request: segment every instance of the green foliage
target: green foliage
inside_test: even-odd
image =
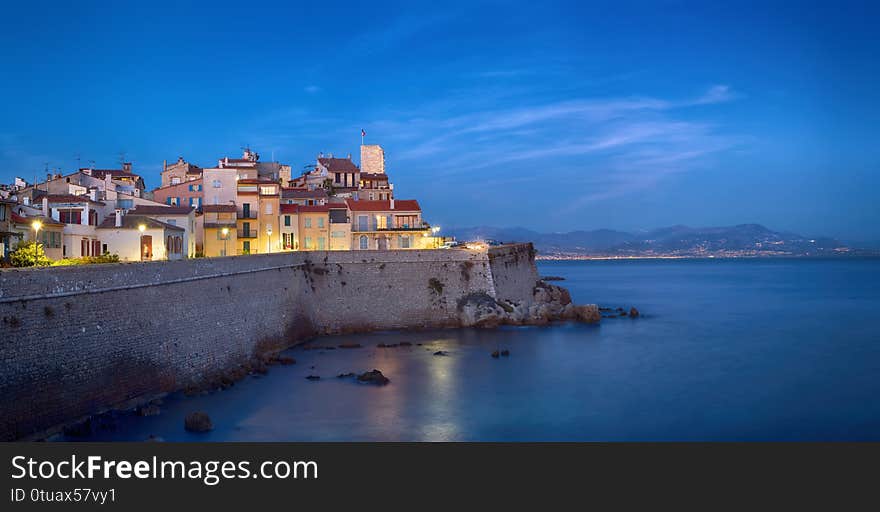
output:
[[[18,267],[48,266],[51,262],[46,256],[44,250],[43,245],[34,241],[24,241],[19,243],[15,251],[10,254],[10,261],[13,267]]]
[[[99,256],[89,256],[78,258],[65,258],[51,262],[51,266],[69,266],[76,265],[95,264],[116,263],[120,261],[117,254],[105,253]]]

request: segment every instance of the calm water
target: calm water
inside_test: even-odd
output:
[[[562,275],[576,302],[640,308],[644,319],[605,319],[600,327],[568,324],[545,328],[515,328],[342,336],[317,340],[320,345],[360,342],[363,349],[326,351],[294,349],[288,352],[299,361],[295,366],[273,366],[266,377],[249,377],[229,390],[195,398],[168,397],[159,416],[125,419],[117,430],[101,432],[91,440],[143,440],[152,434],[168,440],[257,441],[294,440],[314,441],[617,440],[880,440],[880,260],[769,260],[541,262],[542,275]],[[361,371],[378,368],[393,381],[382,389],[335,378],[340,372]],[[186,433],[182,426],[185,414],[203,409],[214,419],[215,431],[200,435]],[[492,359],[488,354],[499,347],[511,350],[510,358]],[[374,345],[410,341],[414,347],[383,349]],[[303,378],[316,373],[323,379],[314,383]],[[431,355],[441,349],[450,353],[445,357]]]

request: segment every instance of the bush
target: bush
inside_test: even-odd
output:
[[[44,250],[43,245],[34,241],[24,241],[19,243],[15,251],[10,254],[10,261],[13,267],[18,267],[48,266],[51,262],[46,256]]]
[[[78,258],[66,258],[52,262],[51,263],[52,266],[67,266],[76,265],[93,264],[116,263],[120,261],[117,254],[105,253],[99,256],[89,256]]]

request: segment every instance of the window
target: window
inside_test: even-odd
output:
[[[407,248],[411,248],[411,237],[408,235],[402,235],[400,236],[399,237],[399,247],[402,248],[406,249]]]
[[[180,183],[181,181],[179,177],[172,177],[171,180],[171,185],[176,185]]]
[[[260,194],[263,195],[274,195],[276,194],[276,190],[274,186],[261,186],[260,189]]]
[[[318,228],[324,228],[325,226],[324,218],[323,217],[319,217],[318,220]]]
[[[77,210],[63,210],[59,212],[59,221],[66,224],[81,224],[81,211]]]
[[[367,231],[368,229],[368,217],[365,215],[359,215],[358,218],[358,230],[361,231]]]
[[[325,250],[325,238],[323,237],[318,237],[317,242],[318,240],[318,250]]]
[[[216,179],[212,182],[213,189],[214,188],[221,188],[222,186],[221,181]]]
[[[291,224],[291,220],[289,215],[285,215],[284,218],[284,226],[290,226]]]
[[[169,235],[167,238],[166,247],[167,252],[169,253],[173,253],[174,251],[174,242],[173,237]]]
[[[266,215],[271,215],[273,212],[273,207],[272,203],[266,203],[264,210]]]
[[[312,248],[312,238],[310,237],[305,237],[305,249],[307,250],[311,250]]]
[[[243,254],[250,254],[250,241],[244,241],[243,244]]]
[[[304,221],[304,226],[307,228],[311,228],[312,226],[311,219],[310,217],[306,217]]]
[[[178,197],[170,197],[169,200],[170,201],[169,204],[173,206],[178,206],[180,203],[180,198]]]
[[[164,222],[171,225],[175,225],[176,227],[176,219],[166,219]]]
[[[331,237],[334,238],[343,238],[345,237],[345,233],[342,231],[335,231],[331,232]]]
[[[103,244],[102,247],[102,254],[104,254],[108,253],[108,248],[107,244]]]
[[[376,218],[377,229],[384,229],[388,228],[387,217],[382,215],[377,215]]]
[[[0,220],[5,220],[6,218],[6,207],[2,205],[0,205]]]
[[[340,173],[338,172],[336,172],[334,178],[334,183],[340,183]]]
[[[362,234],[359,238],[359,246],[361,250],[365,250],[368,249],[368,237]]]

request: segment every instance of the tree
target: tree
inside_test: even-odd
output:
[[[44,245],[32,240],[20,242],[15,250],[10,255],[11,264],[15,267],[47,266],[52,262],[46,257],[43,246]]]

